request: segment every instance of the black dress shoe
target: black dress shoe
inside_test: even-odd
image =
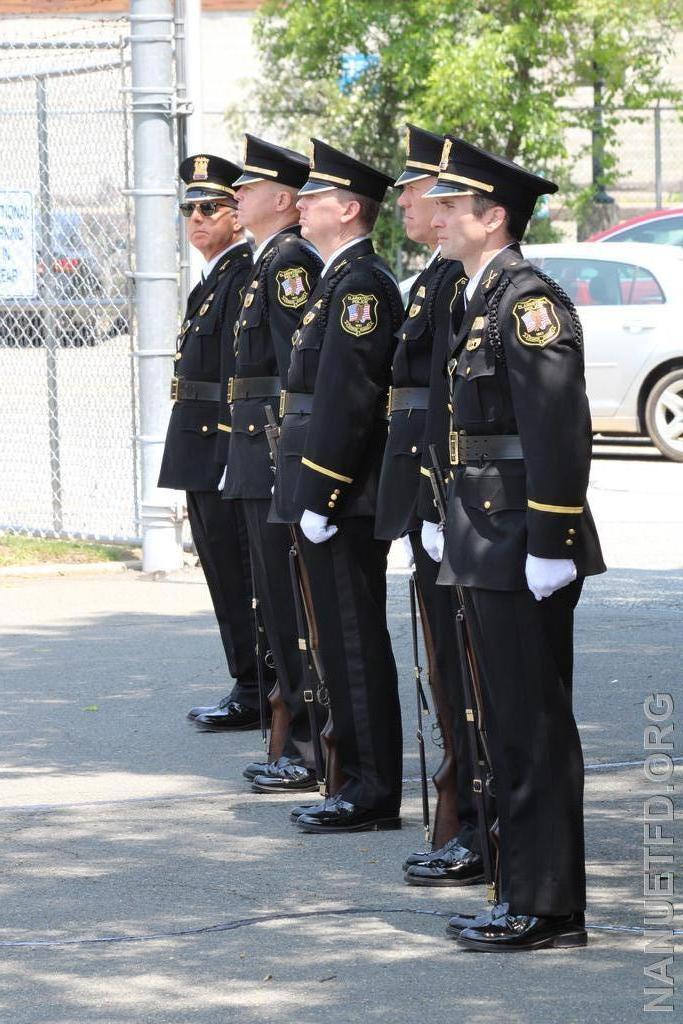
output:
[[[440,857],[421,863],[409,865],[403,876],[406,883],[415,886],[460,886],[477,884],[484,881],[483,862],[481,855],[462,846],[456,845],[442,853]]]
[[[251,789],[255,792],[289,792],[309,790],[314,790],[318,788],[318,783],[315,772],[302,765],[293,762],[289,762],[280,768],[272,767],[267,774],[257,775],[252,782]]]
[[[473,925],[463,930],[457,938],[458,943],[468,949],[499,952],[532,950],[544,948],[558,948],[581,947],[587,945],[587,936],[583,912],[563,916],[541,917],[529,915],[505,915],[479,925]]]
[[[224,709],[229,704],[232,699],[230,695],[227,695],[219,701],[216,705],[210,706],[200,706],[191,708],[187,714],[187,718],[193,720],[200,716],[200,715],[211,714]]]
[[[242,772],[243,777],[252,782],[258,775],[269,775],[288,764],[294,760],[286,756],[283,756],[272,762],[252,762],[246,765]]]
[[[403,863],[402,869],[405,873],[411,865],[423,863],[427,863],[433,860],[438,859],[460,844],[457,835],[448,840],[443,846],[427,851],[417,851],[408,855]]]
[[[295,825],[301,815],[308,813],[314,810],[316,811],[320,809],[324,806],[325,801],[321,801],[317,803],[298,804],[293,807],[290,812],[290,819]]]
[[[299,817],[296,823],[301,830],[308,833],[336,833],[375,830],[393,830],[401,828],[401,820],[398,814],[363,808],[338,798],[332,798],[319,807],[312,809]]]
[[[260,727],[260,715],[258,710],[246,706],[231,699],[225,706],[207,714],[198,715],[194,720],[195,724],[203,731],[244,730],[256,729]]]
[[[499,917],[503,916],[508,913],[509,907],[509,903],[498,903],[487,909],[474,914],[456,914],[449,918],[446,928],[446,933],[448,937],[457,938],[461,932],[470,927],[489,923]]]

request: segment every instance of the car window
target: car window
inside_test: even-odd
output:
[[[665,302],[665,297],[657,281],[649,271],[635,265],[599,260],[547,257],[531,260],[557,281],[577,306],[608,305],[659,304]]]
[[[662,244],[671,244],[683,247],[683,215],[654,220],[636,225],[618,232],[602,240],[606,242],[622,242],[629,241]]]

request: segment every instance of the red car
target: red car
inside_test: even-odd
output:
[[[656,210],[637,217],[630,218],[605,230],[592,235],[585,241],[592,242],[640,242],[683,246],[683,207]]]

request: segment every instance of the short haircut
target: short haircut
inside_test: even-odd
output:
[[[359,219],[362,223],[367,233],[369,233],[373,230],[380,212],[381,207],[381,203],[369,197],[352,192],[347,192],[346,195],[357,202],[360,206]]]
[[[527,227],[528,219],[525,215],[506,206],[489,197],[478,194],[473,194],[472,213],[480,220],[486,211],[496,206],[501,207],[505,212],[506,218],[505,223],[506,229],[513,240],[521,242]]]

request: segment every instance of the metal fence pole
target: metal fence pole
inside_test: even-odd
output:
[[[655,201],[657,209],[661,209],[663,204],[662,169],[661,125],[661,111],[659,101],[657,101],[654,110],[654,164],[655,186]]]
[[[52,522],[54,533],[61,533],[63,525],[60,444],[57,362],[59,343],[57,325],[50,303],[46,301],[40,329],[46,350],[46,371],[52,504]],[[40,251],[44,271],[39,280],[39,289],[44,299],[53,258],[52,203],[50,181],[46,78],[39,75],[36,79],[36,117],[38,152]]]
[[[137,354],[139,358],[141,502],[144,571],[172,570],[182,565],[181,525],[171,491],[156,487],[168,418],[170,369],[177,329],[178,291],[175,216],[175,154],[173,121],[175,93],[173,82],[173,0],[131,0],[132,109],[133,113],[135,231],[135,299],[137,330]]]

